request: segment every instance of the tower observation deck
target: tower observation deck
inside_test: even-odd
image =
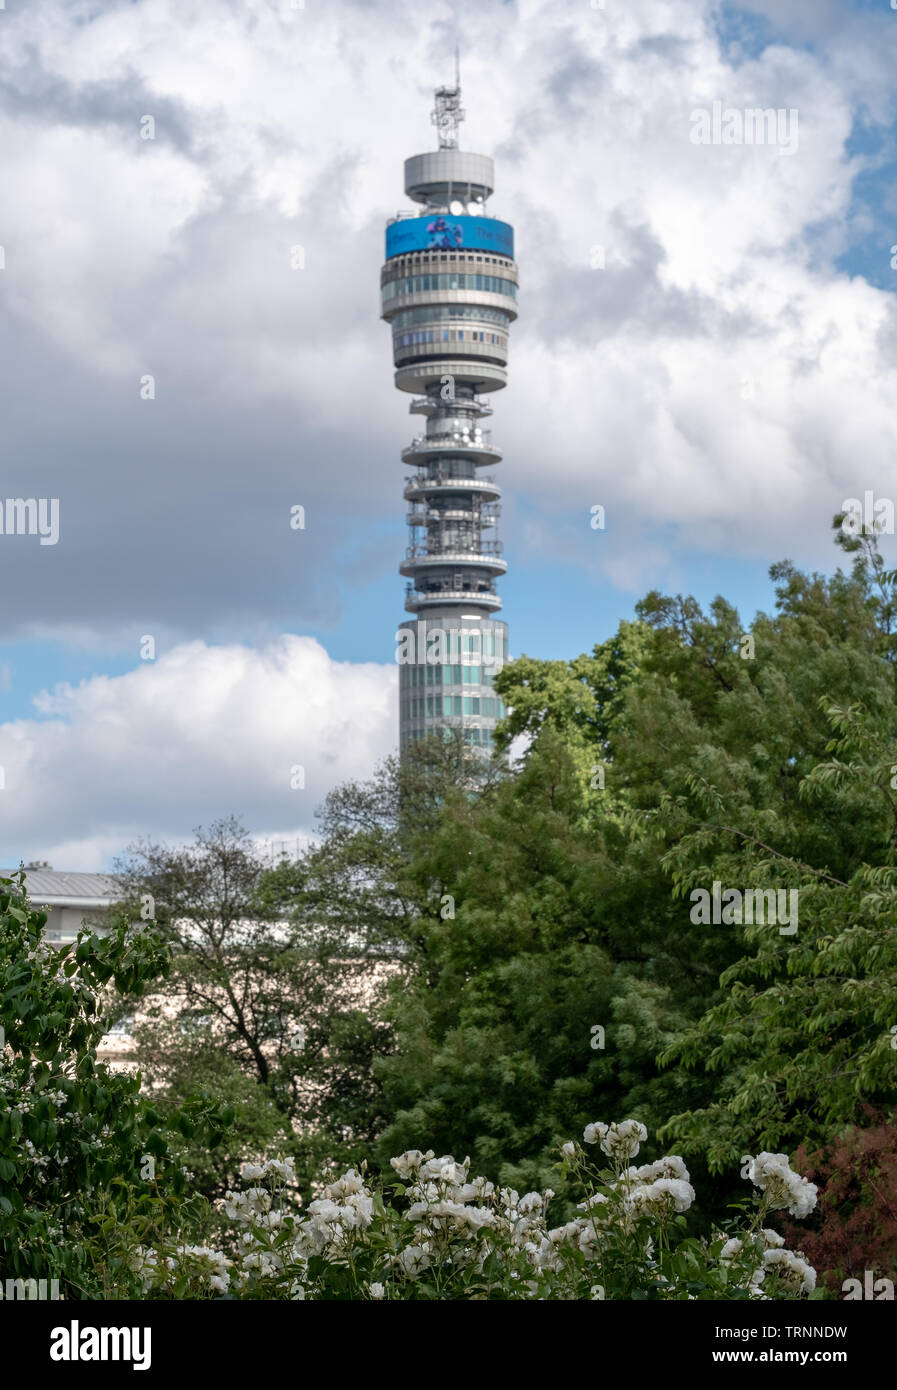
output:
[[[411,394],[410,413],[424,417],[424,428],[400,456],[410,470],[405,479],[409,544],[399,570],[407,578],[405,610],[414,616],[401,622],[397,635],[400,684],[400,746],[435,732],[457,730],[468,743],[488,750],[497,720],[505,714],[492,682],[508,657],[507,625],[496,616],[502,607],[495,583],[507,568],[496,533],[502,492],[491,471],[502,458],[485,424],[493,413],[486,395],[506,385],[510,324],[516,319],[518,278],[511,225],[487,216],[486,204],[494,189],[493,159],[458,149],[458,124],[462,119],[459,81],[437,90],[434,116],[440,148],[405,160],[405,193],[419,208],[399,214],[386,225],[386,260],[381,272],[382,316],[392,328],[396,388]]]

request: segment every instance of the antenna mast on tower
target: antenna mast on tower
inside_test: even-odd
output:
[[[431,116],[431,121],[437,128],[440,149],[458,149],[458,126],[465,117],[465,113],[461,106],[460,65],[459,50],[456,46],[456,78],[454,87],[444,86],[435,90],[435,106]]]

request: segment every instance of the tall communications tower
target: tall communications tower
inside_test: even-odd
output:
[[[507,625],[496,616],[502,607],[495,583],[507,568],[496,532],[501,490],[490,471],[502,458],[483,423],[493,412],[484,394],[506,386],[509,328],[516,317],[518,273],[514,258],[513,227],[487,215],[486,204],[494,188],[493,159],[458,149],[458,127],[464,116],[459,79],[454,86],[438,88],[432,120],[438,131],[438,149],[405,160],[405,194],[420,207],[399,214],[386,225],[386,260],[381,272],[382,316],[392,327],[396,388],[413,394],[409,412],[425,417],[425,428],[402,453],[403,463],[412,469],[404,489],[411,538],[399,571],[407,578],[405,610],[415,616],[402,622],[397,633],[400,682],[400,747],[436,732],[457,730],[467,742],[487,750],[504,709],[493,687],[494,676],[508,658]]]

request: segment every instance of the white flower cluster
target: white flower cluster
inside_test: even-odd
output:
[[[421,1163],[434,1157],[434,1150],[428,1150],[426,1154],[419,1150],[411,1150],[398,1157],[391,1158],[390,1165],[398,1174],[405,1181],[416,1173]]]
[[[598,1122],[587,1125],[584,1131],[584,1139],[587,1144],[599,1143],[603,1152],[617,1162],[623,1162],[639,1153],[640,1143],[647,1139],[647,1129],[638,1121],[630,1119],[609,1125]]]
[[[227,1292],[230,1282],[229,1267],[231,1263],[221,1252],[206,1246],[196,1245],[188,1245],[179,1248],[178,1253],[182,1258],[189,1257],[211,1267],[208,1279],[210,1288],[221,1293]]]
[[[414,1279],[440,1257],[457,1237],[476,1237],[479,1232],[489,1232],[494,1240],[484,1239],[475,1248],[455,1247],[450,1257],[455,1264],[471,1264],[481,1269],[497,1238],[518,1252],[536,1250],[545,1235],[544,1216],[554,1192],[520,1194],[511,1188],[497,1188],[483,1177],[469,1178],[470,1157],[459,1163],[450,1155],[436,1157],[433,1151],[412,1150],[391,1160],[391,1167],[410,1184],[406,1194],[410,1201],[405,1217],[417,1226],[418,1238],[396,1254],[393,1265],[406,1276]]]
[[[293,1159],[288,1159],[281,1161],[272,1159],[260,1164],[242,1163],[240,1171],[242,1178],[249,1180],[259,1180],[274,1177],[285,1183],[295,1184],[296,1177]]]
[[[807,1261],[802,1252],[794,1252],[783,1248],[785,1239],[776,1232],[763,1228],[756,1237],[762,1246],[761,1263],[751,1271],[748,1277],[748,1286],[755,1296],[763,1297],[762,1287],[767,1275],[771,1272],[775,1274],[783,1286],[795,1297],[812,1292],[816,1285],[816,1271]],[[727,1241],[720,1254],[720,1263],[729,1264],[747,1253],[744,1240],[736,1237]]]
[[[210,1291],[243,1291],[265,1280],[265,1296],[314,1297],[317,1274],[309,1275],[309,1261],[318,1256],[340,1268],[340,1280],[356,1269],[358,1296],[378,1301],[415,1296],[411,1285],[427,1272],[440,1290],[456,1278],[469,1280],[473,1298],[498,1280],[506,1298],[583,1297],[582,1285],[602,1293],[624,1246],[636,1277],[664,1289],[663,1297],[683,1296],[677,1280],[655,1252],[653,1221],[663,1229],[671,1216],[688,1211],[696,1197],[683,1158],[671,1154],[640,1167],[624,1166],[648,1136],[644,1126],[631,1120],[612,1125],[595,1123],[586,1129],[586,1143],[598,1143],[616,1165],[616,1175],[585,1195],[575,1219],[548,1230],[547,1217],[552,1191],[519,1193],[470,1174],[470,1160],[413,1149],[391,1160],[391,1167],[405,1186],[392,1201],[380,1199],[366,1184],[365,1163],[322,1188],[302,1217],[271,1198],[295,1175],[290,1161],[244,1164],[241,1173],[254,1187],[226,1194],[223,1213],[241,1228],[227,1247],[233,1258],[204,1246],[177,1248],[162,1259],[156,1252],[140,1250],[137,1268],[145,1285],[171,1281],[172,1274],[204,1277]],[[731,1277],[747,1284],[757,1298],[800,1297],[813,1290],[816,1274],[800,1252],[785,1251],[783,1238],[770,1229],[733,1236],[721,1247],[720,1266],[732,1265]],[[755,1176],[781,1205],[806,1206],[811,1185],[782,1165],[782,1155],[761,1154],[754,1162]]]
[[[764,1273],[772,1271],[792,1294],[797,1295],[812,1292],[816,1286],[816,1271],[806,1260],[801,1252],[794,1252],[783,1249],[772,1249],[765,1252],[763,1257],[765,1269]]]
[[[172,1256],[161,1260],[155,1250],[140,1245],[132,1252],[130,1262],[132,1270],[140,1280],[144,1291],[158,1284],[160,1272],[165,1271],[173,1271],[177,1264]]]
[[[309,1217],[300,1227],[300,1243],[308,1253],[332,1253],[348,1243],[352,1233],[366,1229],[370,1225],[373,1209],[373,1195],[367,1190],[354,1170],[350,1171],[325,1190],[325,1195],[311,1202],[308,1207]]]
[[[797,1218],[804,1218],[816,1207],[818,1187],[792,1170],[787,1156],[764,1151],[750,1161],[749,1176],[752,1183],[763,1191],[769,1207],[774,1210],[786,1209]]]
[[[224,1198],[223,1207],[226,1214],[233,1221],[256,1224],[274,1230],[282,1222],[282,1213],[272,1211],[272,1196],[266,1188],[254,1187],[243,1193],[229,1191]]]
[[[781,1248],[785,1245],[784,1238],[777,1232],[768,1228],[764,1228],[758,1232],[757,1237],[765,1250]],[[726,1263],[738,1258],[744,1249],[744,1242],[742,1238],[735,1237],[728,1240],[723,1247],[720,1256],[721,1262]]]
[[[696,1199],[687,1168],[681,1157],[672,1154],[649,1164],[622,1170],[618,1179],[607,1184],[607,1193],[593,1192],[577,1207],[587,1215],[548,1231],[539,1247],[531,1252],[534,1264],[541,1270],[561,1271],[564,1267],[562,1248],[565,1244],[572,1245],[589,1260],[601,1258],[603,1240],[610,1224],[620,1217],[627,1228],[640,1215],[662,1220],[671,1214],[686,1212]],[[586,1144],[599,1143],[602,1150],[619,1165],[638,1153],[640,1145],[647,1137],[646,1127],[633,1119],[616,1124],[592,1123],[585,1128],[584,1137]],[[560,1150],[568,1157],[575,1157],[576,1146],[569,1140]],[[649,1239],[645,1251],[647,1258],[652,1258],[653,1244]]]
[[[236,1281],[241,1287],[252,1274],[265,1279],[283,1279],[289,1270],[303,1270],[312,1254],[335,1258],[348,1247],[355,1233],[364,1231],[370,1224],[373,1212],[373,1194],[366,1189],[361,1175],[351,1168],[340,1178],[323,1189],[323,1195],[309,1204],[306,1218],[298,1222],[272,1207],[272,1195],[267,1189],[255,1186],[244,1193],[228,1192],[223,1200],[223,1209],[228,1218],[247,1227],[239,1237],[240,1267]],[[266,1164],[244,1164],[240,1172],[245,1178],[289,1181],[296,1179],[292,1161],[269,1160]],[[290,1298],[303,1300],[306,1292],[300,1280],[291,1279]],[[282,1227],[284,1239],[278,1242],[276,1238]]]
[[[689,1181],[677,1178],[660,1178],[648,1184],[637,1184],[627,1194],[624,1205],[629,1213],[638,1214],[645,1211],[658,1216],[674,1213],[684,1213],[690,1208],[695,1199],[695,1191]]]
[[[683,1160],[680,1156],[670,1155],[662,1158],[651,1164],[646,1164],[636,1168],[630,1167],[624,1176],[627,1180],[641,1184],[649,1184],[659,1179],[676,1179],[688,1183],[690,1179],[689,1173]]]
[[[131,1263],[132,1269],[140,1279],[145,1292],[160,1281],[160,1274],[174,1276],[181,1267],[186,1274],[199,1274],[207,1280],[210,1289],[226,1294],[230,1283],[229,1267],[232,1263],[222,1252],[203,1245],[185,1245],[176,1247],[172,1254],[161,1259],[156,1251],[141,1245],[135,1250]]]
[[[30,1163],[40,1169],[48,1166],[51,1160],[50,1155],[39,1153],[30,1139],[26,1138],[22,1142],[22,1146]]]

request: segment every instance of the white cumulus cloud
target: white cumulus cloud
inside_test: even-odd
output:
[[[221,815],[238,814],[254,834],[302,841],[315,831],[314,811],[330,788],[348,778],[368,776],[377,759],[391,752],[396,742],[396,667],[333,661],[315,639],[286,635],[259,650],[235,645],[211,647],[201,642],[185,643],[123,675],[93,677],[76,686],[62,685],[36,698],[37,717],[0,724],[0,762],[5,774],[0,798],[0,862],[10,867],[21,858],[46,858],[58,868],[96,869],[138,836],[188,839],[193,828]]]

